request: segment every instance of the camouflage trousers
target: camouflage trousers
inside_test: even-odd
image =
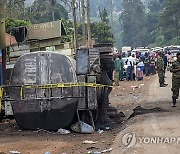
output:
[[[179,95],[180,83],[180,78],[173,78],[172,81],[172,86],[171,90],[173,94],[172,93],[172,98],[177,99],[178,99]]]
[[[165,76],[164,75],[164,71],[162,70],[163,71],[159,70],[158,71],[159,82],[160,86],[162,84],[164,84],[165,80],[164,81]]]
[[[115,71],[114,79],[116,87],[117,86],[119,86],[119,75],[120,71]]]

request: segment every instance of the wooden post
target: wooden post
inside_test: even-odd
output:
[[[88,37],[88,47],[91,48],[92,47],[92,43],[91,32],[91,25],[90,12],[90,0],[87,0],[87,23]]]
[[[5,83],[5,79],[6,63],[6,49],[5,51],[6,45],[6,40],[5,25],[5,13],[4,4],[0,2],[0,48],[2,51],[2,66],[3,80],[3,84]]]
[[[86,38],[85,25],[85,11],[84,0],[81,0],[81,4],[82,16],[82,31],[83,41],[83,45],[87,44],[86,43]]]

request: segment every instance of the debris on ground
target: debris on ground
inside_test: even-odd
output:
[[[110,130],[110,127],[107,127],[104,129],[109,130]]]
[[[99,134],[104,133],[104,130],[98,129],[98,132]]]
[[[70,134],[70,131],[65,129],[59,128],[61,129],[58,129],[57,133],[61,134],[62,135]]]
[[[100,152],[103,153],[109,152],[113,150],[114,149],[110,148],[102,151]]]
[[[133,95],[133,99],[136,100],[140,98],[140,96],[138,95]]]
[[[86,140],[82,142],[85,144],[96,144],[98,142],[96,141],[97,142],[93,141]]]
[[[88,146],[87,150],[92,150],[99,149],[93,146],[89,147]]]
[[[108,148],[110,149],[106,149],[101,151],[88,151],[88,154],[98,154],[105,153],[109,152],[113,150],[112,148]]]
[[[144,83],[143,83],[141,84],[140,85],[140,86],[144,86]]]
[[[21,152],[17,151],[10,151],[10,154],[21,154]]]
[[[88,154],[101,154],[101,152],[96,151],[92,152],[94,151],[88,151]]]
[[[82,121],[80,121],[71,126],[71,128],[74,132],[83,133],[93,133],[94,132],[94,128],[90,125]]]
[[[140,88],[137,86],[131,86],[131,88],[134,92],[135,88]]]

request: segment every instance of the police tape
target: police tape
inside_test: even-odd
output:
[[[19,86],[15,85],[14,87],[15,87],[19,87],[20,89],[20,95],[21,99],[23,97],[23,93],[25,89],[33,89],[31,88],[38,89],[45,89],[60,88],[65,88],[80,87],[90,87],[95,88],[110,87],[112,88],[114,86],[108,85],[106,85],[94,83],[79,82],[77,83],[64,83],[50,84],[34,85],[23,85]],[[1,103],[3,96],[3,92],[4,88],[5,88],[9,86],[1,86],[0,89],[0,109],[1,111],[1,107],[2,103]],[[13,84],[12,86],[9,87],[12,87],[13,87]]]
[[[28,89],[35,88],[39,88],[43,89],[50,88],[62,88],[77,87],[95,87],[93,88],[100,87],[114,87],[110,85],[96,84],[98,83],[90,83],[80,82],[78,83],[64,83],[52,84],[36,85],[22,85],[22,88]]]

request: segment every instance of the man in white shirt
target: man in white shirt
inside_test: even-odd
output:
[[[128,66],[126,72],[126,80],[129,81],[129,78],[132,82],[133,78],[134,68],[135,62],[135,58],[131,56],[131,53],[130,53],[128,58],[126,62],[125,62],[127,65]]]

